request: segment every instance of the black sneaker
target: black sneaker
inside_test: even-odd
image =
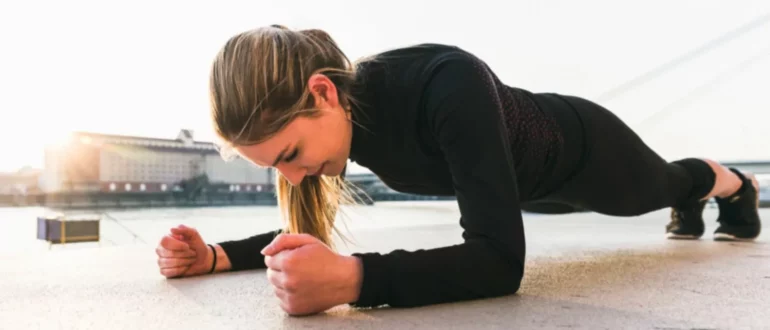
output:
[[[703,199],[703,201],[696,202],[680,207],[675,207],[671,209],[671,221],[666,227],[667,238],[672,239],[698,239],[704,234],[705,226],[702,216],[703,211],[707,201]]]
[[[720,241],[750,241],[755,239],[760,234],[761,228],[760,218],[758,212],[759,201],[758,190],[758,184],[751,174],[749,178],[738,170],[730,168],[742,180],[742,185],[736,193],[731,196],[724,198],[715,198],[718,205],[720,214],[717,220],[720,224],[714,233],[714,239]]]

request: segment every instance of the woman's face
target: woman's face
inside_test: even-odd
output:
[[[334,85],[325,75],[315,75],[309,79],[309,86],[314,97],[316,109],[321,112],[316,116],[310,117],[300,116],[291,121],[286,127],[270,138],[256,145],[236,146],[235,150],[240,156],[261,167],[275,167],[293,185],[299,184],[305,176],[315,176],[320,175],[335,176],[341,174],[347,163],[350,151],[352,132],[352,126],[347,113],[340,105]]]

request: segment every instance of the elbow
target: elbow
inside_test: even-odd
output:
[[[497,279],[496,277],[493,282],[498,284],[491,288],[490,296],[501,296],[512,295],[518,293],[523,278],[521,268],[517,266],[517,263],[508,263],[502,267],[507,269],[499,271]]]
[[[503,289],[505,289],[504,294],[507,295],[512,295],[518,293],[519,289],[520,289],[523,276],[519,275],[516,275],[509,280],[508,284],[509,285]]]
[[[488,289],[487,296],[502,296],[515,294],[519,291],[523,279],[524,269],[524,257],[515,252],[515,250],[496,247],[491,250],[498,252],[493,254],[494,256],[492,260],[489,260],[491,267],[488,280],[491,285]]]
[[[478,279],[485,284],[476,287],[477,289],[474,295],[476,299],[481,299],[502,297],[517,294],[521,286],[522,278],[521,273],[514,267],[510,267],[507,265],[500,265],[496,267],[492,267],[486,275]]]
[[[486,241],[491,246],[491,250],[497,253],[492,253],[494,260],[490,260],[492,264],[496,265],[495,270],[489,273],[495,278],[490,281],[496,283],[493,294],[496,296],[502,296],[516,294],[521,287],[521,282],[524,277],[524,257],[523,252],[523,248],[520,249],[509,245],[496,244],[492,241]]]

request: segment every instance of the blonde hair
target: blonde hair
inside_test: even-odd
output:
[[[351,63],[332,38],[325,32],[317,29],[294,31],[278,25],[273,25],[239,33],[228,40],[213,60],[210,79],[211,114],[217,136],[230,145],[250,145],[259,143],[271,137],[299,116],[315,116],[320,112],[313,108],[314,102],[307,85],[310,76],[319,73],[326,75],[335,84],[342,107],[347,111],[351,111],[351,87],[355,80],[356,73]],[[279,172],[276,178],[278,204],[286,224],[285,232],[310,234],[328,245],[333,246],[331,237],[337,212],[341,203],[354,202],[354,195],[342,177],[334,176],[306,177],[295,187]]]

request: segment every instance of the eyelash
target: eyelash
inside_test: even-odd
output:
[[[295,159],[298,153],[298,149],[294,149],[294,151],[288,156],[284,158],[285,163],[286,162],[290,162],[294,159]]]

